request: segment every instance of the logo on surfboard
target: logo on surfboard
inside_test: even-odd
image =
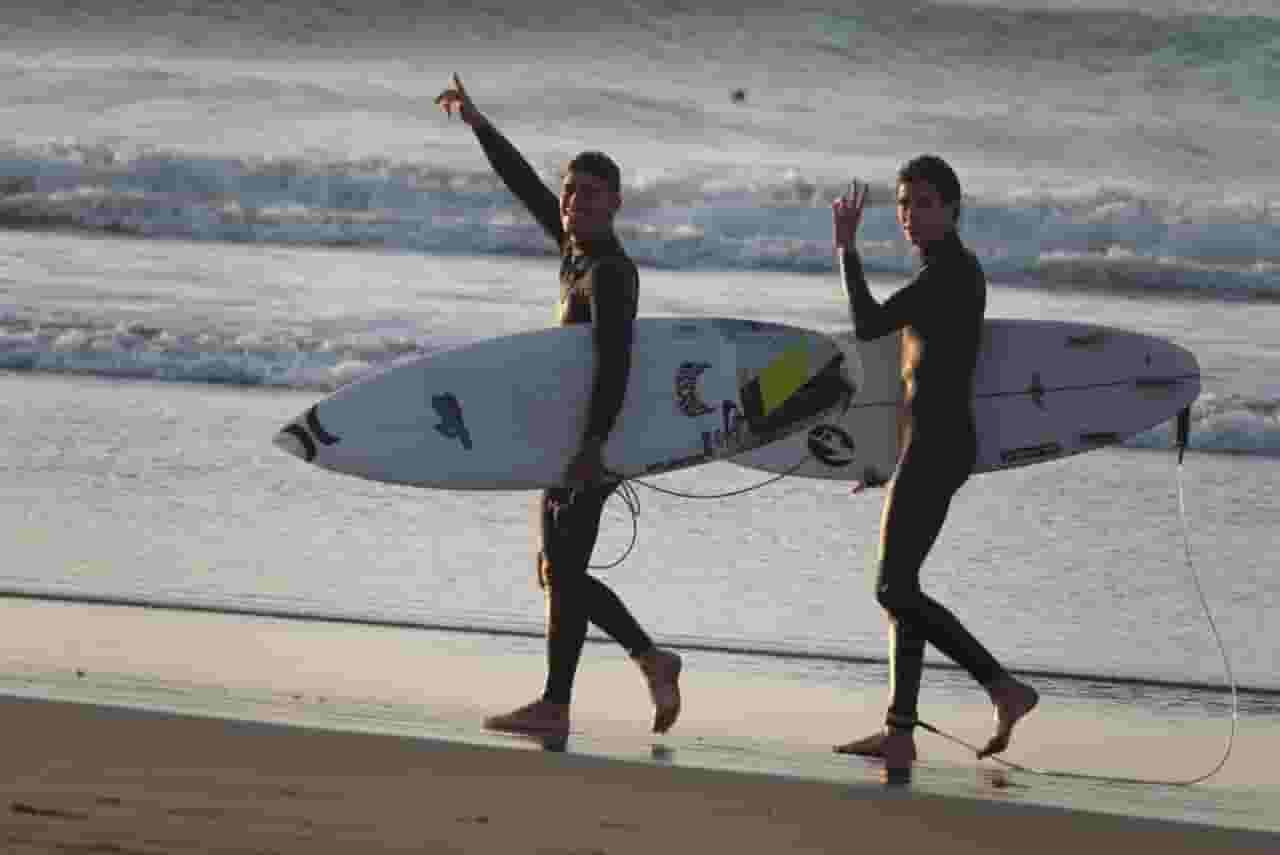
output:
[[[818,460],[829,467],[836,468],[847,466],[853,462],[855,445],[851,435],[841,427],[829,424],[821,424],[810,430],[807,440],[807,446],[810,453]]]
[[[706,456],[711,459],[718,451],[733,454],[744,450],[749,437],[749,428],[736,401],[724,400],[721,405],[722,427],[714,430],[703,431],[701,435]]]
[[[461,405],[455,396],[451,393],[432,396],[432,405],[442,422],[434,426],[439,433],[449,439],[458,439],[466,450],[472,450],[472,440],[463,418]]]
[[[677,371],[675,379],[675,393],[678,406],[681,412],[692,419],[713,412],[713,408],[708,406],[700,397],[698,387],[698,382],[703,372],[712,365],[706,362],[683,362]]]

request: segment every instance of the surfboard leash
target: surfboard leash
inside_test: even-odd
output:
[[[628,479],[622,479],[616,494],[620,496],[628,511],[632,525],[632,533],[630,542],[627,547],[617,559],[610,563],[601,565],[589,564],[590,569],[602,570],[611,569],[620,565],[632,553],[638,538],[638,518],[640,514],[640,506],[639,495]]]
[[[794,474],[812,458],[811,452],[806,452],[805,456],[796,464],[785,471],[753,485],[718,494],[693,494],[661,487],[639,478],[623,478],[617,493],[622,499],[630,515],[633,530],[630,544],[619,558],[608,564],[600,565],[589,565],[591,569],[611,569],[620,565],[633,551],[638,535],[638,518],[640,514],[640,502],[638,493],[633,485],[638,484],[659,493],[679,498],[696,499],[718,499],[729,498],[745,494],[769,485]]]
[[[1011,770],[1041,776],[1149,786],[1191,786],[1209,779],[1224,768],[1233,750],[1238,727],[1239,711],[1238,688],[1228,651],[1216,624],[1193,559],[1186,510],[1183,463],[1189,440],[1191,410],[1189,406],[1178,413],[1176,446],[1178,452],[1175,470],[1179,517],[1181,525],[1184,558],[1203,611],[1222,658],[1231,696],[1231,723],[1223,755],[1209,771],[1189,779],[1156,779],[1101,775],[1035,768],[995,755],[989,755],[992,760]],[[621,557],[600,569],[616,567],[626,559],[635,545],[640,511],[639,495],[632,484],[637,483],[657,492],[679,498],[714,499],[735,497],[769,485],[794,474],[813,456],[807,453],[800,461],[785,471],[751,486],[717,494],[694,494],[663,488],[638,478],[623,479],[619,492],[631,515],[633,530],[631,543]],[[925,721],[916,720],[916,726],[979,754],[982,749]]]
[[[696,494],[683,492],[660,487],[642,479],[636,478],[625,479],[630,482],[639,484],[657,492],[678,498],[697,499],[721,499],[739,496],[764,487],[791,476],[807,463],[812,458],[812,454],[806,451],[802,459],[797,463],[786,470],[750,486],[721,493],[707,494]]]
[[[1238,728],[1239,710],[1238,688],[1229,653],[1218,629],[1193,560],[1187,519],[1183,475],[1183,457],[1188,444],[1190,428],[1190,406],[1179,412],[1177,419],[1177,450],[1176,479],[1179,517],[1181,522],[1184,558],[1205,616],[1222,658],[1231,696],[1231,716],[1230,729],[1223,755],[1209,771],[1193,778],[1172,780],[1098,775],[1057,770],[1045,770],[1019,764],[991,754],[989,758],[1010,769],[1034,775],[1127,784],[1182,787],[1195,785],[1211,778],[1224,768],[1232,752]],[[927,722],[916,720],[916,725],[927,731],[973,751],[978,755],[980,748]]]

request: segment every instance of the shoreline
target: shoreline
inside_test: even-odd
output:
[[[328,613],[264,608],[105,594],[7,589],[0,586],[0,601],[80,605],[185,613],[206,614],[348,626],[472,635],[490,638],[542,639],[543,629],[475,625]],[[663,645],[679,651],[761,658],[799,664],[809,662],[823,664],[887,667],[888,657],[835,652],[745,646],[684,639],[675,642],[664,640]],[[1184,691],[1217,695],[1231,694],[1231,686],[1226,682],[1184,681],[1135,675],[1074,672],[1033,667],[1012,669],[1012,674],[1030,679],[1071,682],[1109,687],[1114,691],[1130,685],[1161,691]],[[1280,687],[1236,685],[1244,705],[1257,705],[1265,712],[1271,712],[1280,698]],[[950,662],[934,660],[925,662],[926,671],[963,675],[963,667]],[[612,642],[606,636],[591,632],[586,643],[608,647]]]

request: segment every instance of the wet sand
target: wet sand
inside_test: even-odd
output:
[[[1262,765],[1280,739],[1273,722],[1244,722],[1234,759],[1212,785],[1166,791],[1006,776],[1007,787],[993,786],[963,750],[922,733],[921,764],[911,788],[884,788],[873,763],[833,757],[826,746],[875,721],[883,689],[827,688],[736,674],[715,658],[688,657],[685,717],[668,737],[650,735],[643,685],[622,654],[588,648],[569,744],[559,751],[482,732],[480,715],[530,699],[542,676],[536,645],[495,655],[493,642],[420,633],[122,608],[0,601],[7,639],[0,665],[6,772],[0,800],[0,836],[7,852],[222,853],[478,852],[597,853],[729,851],[746,853],[835,852],[882,844],[902,851],[1074,853],[1146,846],[1163,853],[1278,851],[1280,834],[1265,824],[1279,802]],[[1177,740],[1146,732],[1136,716],[1111,723],[1104,737],[1088,729],[1089,714],[1051,698],[1017,737],[1022,762],[1058,762],[1094,753],[1153,772],[1200,764],[1220,748],[1221,722],[1179,722]],[[975,698],[932,698],[932,706],[982,733],[984,711]]]

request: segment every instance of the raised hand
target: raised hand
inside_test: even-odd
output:
[[[854,248],[856,233],[860,223],[869,186],[854,179],[849,192],[832,202],[833,222],[833,240],[835,248],[840,251]]]
[[[450,85],[434,99],[434,103],[440,106],[451,118],[457,112],[464,122],[473,127],[483,124],[486,120],[476,107],[467,93],[456,71],[451,77]]]

